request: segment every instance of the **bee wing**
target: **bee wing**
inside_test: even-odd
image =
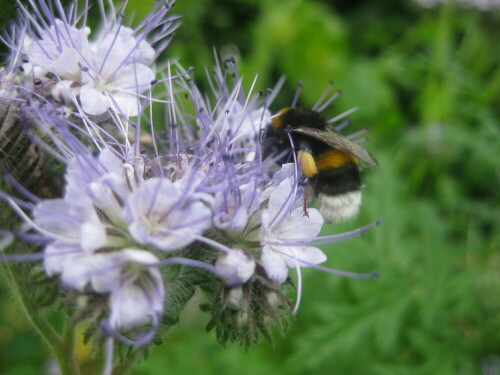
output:
[[[363,166],[371,167],[373,168],[378,166],[378,163],[374,157],[365,149],[356,143],[353,142],[333,129],[323,130],[307,127],[297,127],[295,128],[288,128],[291,132],[305,135],[316,139],[334,148],[349,154],[353,156],[360,161]]]

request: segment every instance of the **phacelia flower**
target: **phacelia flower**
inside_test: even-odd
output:
[[[146,181],[137,188],[128,199],[124,211],[123,218],[129,225],[129,230],[134,239],[142,244],[152,244],[163,250],[174,250],[181,249],[190,243],[194,241],[196,235],[200,234],[209,227],[211,220],[211,211],[199,197],[194,198],[179,184],[165,178],[157,177]]]
[[[115,329],[121,329],[140,326],[151,321],[154,325],[158,325],[163,312],[164,298],[164,282],[160,272],[156,265],[160,260],[148,251],[133,249],[124,249],[120,251],[104,255],[108,264],[108,269],[102,269],[102,274],[106,276],[101,285],[95,285],[96,290],[104,292],[110,292],[110,326]],[[92,273],[99,273],[99,269],[94,269]]]
[[[126,117],[138,115],[140,105],[139,95],[150,87],[151,83],[155,79],[155,74],[152,68],[148,66],[153,61],[154,51],[148,43],[144,41],[140,42],[135,38],[131,29],[124,27],[117,27],[115,31],[106,34],[102,40],[95,41],[91,46],[92,53],[88,59],[88,64],[83,66],[82,81],[83,85],[80,90],[80,98],[83,110],[90,115],[99,115],[105,112],[111,107],[115,108],[118,112]],[[145,52],[142,56],[140,52]]]
[[[313,208],[309,208],[306,215],[302,206],[297,207],[291,199],[293,192],[293,180],[289,178],[281,182],[271,194],[266,208],[262,213],[261,237],[262,249],[262,263],[270,279],[280,284],[286,280],[288,274],[287,267],[295,268],[309,264],[318,264],[326,261],[326,256],[320,249],[301,243],[307,239],[314,239],[319,233],[323,224],[323,219],[318,211]],[[285,207],[291,207],[288,211]],[[299,202],[304,198],[300,197]]]

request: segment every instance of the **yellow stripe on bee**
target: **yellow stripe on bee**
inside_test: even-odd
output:
[[[301,172],[308,178],[312,178],[313,177],[318,173],[318,169],[316,163],[312,154],[306,151],[302,150],[300,150],[297,155],[297,158]]]
[[[347,164],[352,162],[356,163],[358,161],[354,157],[346,153],[336,150],[330,150],[323,153],[317,158],[316,162],[316,166],[318,170],[322,170],[341,167]]]
[[[279,111],[272,121],[271,126],[274,129],[278,129],[282,127],[283,126],[282,119],[282,115],[290,110],[292,108],[286,107],[288,108],[284,108]]]

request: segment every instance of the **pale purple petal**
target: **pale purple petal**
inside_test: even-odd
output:
[[[89,84],[87,84],[80,88],[80,99],[82,106],[83,110],[87,113],[91,115],[100,115],[106,112],[110,106],[108,98],[102,93],[95,89],[95,87]]]
[[[319,249],[314,247],[308,246],[290,246],[288,253],[290,257],[284,255],[284,259],[288,266],[292,268],[298,265],[302,267],[307,267],[308,265],[302,263],[299,261],[304,261],[311,264],[319,264],[323,262],[327,259],[326,255]],[[283,246],[280,250],[284,250]]]
[[[285,261],[280,254],[273,251],[272,246],[264,246],[262,255],[261,259],[262,263],[268,277],[279,284],[282,284],[286,279],[288,275],[288,269]]]
[[[69,211],[69,208],[66,202],[62,199],[45,200],[37,205],[33,213],[34,222],[44,230],[48,232],[60,235],[71,239],[78,240],[80,237],[80,231],[79,227],[81,223],[80,221],[72,217]]]
[[[100,248],[106,244],[107,237],[105,227],[98,222],[86,222],[81,225],[81,234],[80,232],[81,239],[81,243],[82,249],[86,252],[92,252]]]
[[[44,268],[47,275],[52,276],[56,274],[61,274],[65,260],[69,257],[74,258],[75,254],[77,255],[81,253],[80,249],[76,247],[71,245],[65,244],[59,241],[57,241],[45,247],[44,254]]]
[[[285,239],[305,239],[312,238],[318,235],[323,225],[323,219],[319,211],[313,208],[309,208],[307,211],[308,216],[306,216],[302,207],[294,209],[276,232],[279,237]]]

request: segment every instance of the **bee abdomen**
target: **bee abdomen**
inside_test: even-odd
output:
[[[360,190],[361,186],[361,179],[358,165],[354,163],[349,163],[339,167],[321,169],[317,177],[316,189],[315,190],[316,194],[337,195],[352,191]]]
[[[319,210],[326,222],[334,222],[343,221],[353,217],[358,214],[361,203],[361,181],[359,169],[357,164],[353,162],[349,162],[340,167],[335,167],[323,169],[316,177],[315,190],[315,194],[318,198]]]

